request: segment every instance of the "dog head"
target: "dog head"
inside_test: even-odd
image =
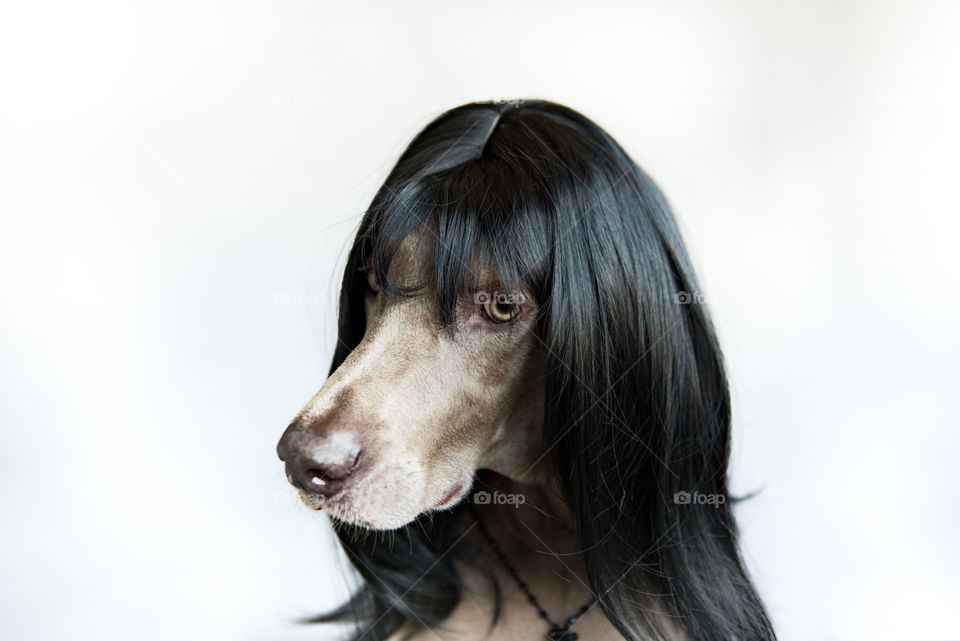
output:
[[[388,280],[417,292],[399,296],[380,286],[370,266],[360,266],[367,284],[364,295],[365,325],[362,339],[286,429],[278,445],[278,454],[285,463],[287,476],[308,506],[325,510],[338,521],[372,529],[391,529],[406,525],[422,513],[455,505],[470,489],[475,472],[484,467],[514,478],[531,477],[535,467],[543,417],[542,352],[534,331],[538,305],[527,292],[507,290],[488,272],[479,269],[471,281],[477,284],[457,300],[451,322],[440,322],[428,280],[429,271],[416,242],[405,241],[389,266]]]

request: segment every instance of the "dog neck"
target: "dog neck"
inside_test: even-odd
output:
[[[476,509],[492,534],[505,549],[515,548],[520,552],[538,550],[555,554],[576,554],[576,538],[570,509],[558,489],[548,482],[521,482],[495,472],[484,470],[478,473],[473,498]],[[484,502],[479,502],[476,497],[483,492]]]
[[[559,491],[550,484],[522,483],[494,472],[484,470],[478,474],[475,491],[470,499],[475,501],[472,511],[465,511],[464,526],[474,525],[472,513],[476,512],[515,570],[546,609],[559,620],[572,614],[591,598],[581,558],[571,512]],[[489,548],[489,544],[475,528],[470,533],[471,541],[484,551],[487,561],[497,574],[504,587],[511,591],[517,589],[514,580]],[[535,625],[537,615],[522,596],[519,602],[522,614],[529,615]],[[477,504],[476,498],[479,492],[486,492],[490,500]]]

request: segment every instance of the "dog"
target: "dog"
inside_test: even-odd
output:
[[[600,639],[773,639],[773,628],[739,555],[736,526],[725,484],[730,443],[729,393],[716,337],[694,274],[670,209],[657,186],[604,130],[577,111],[543,99],[467,104],[443,113],[414,138],[372,200],[349,255],[341,288],[338,342],[329,378],[285,430],[277,449],[289,480],[308,506],[328,513],[363,585],[345,606],[311,620],[357,622],[355,639],[434,638],[544,638],[571,641],[579,634]],[[715,497],[709,504],[680,500],[687,496]]]

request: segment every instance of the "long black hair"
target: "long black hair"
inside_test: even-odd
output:
[[[345,270],[341,293],[338,343],[330,372],[336,370],[364,335],[363,268],[370,267],[388,290],[387,269],[401,241],[416,230],[426,259],[432,261],[437,318],[450,324],[458,297],[469,290],[467,263],[479,256],[491,260],[500,281],[534,297],[541,309],[535,331],[546,352],[545,459],[571,510],[589,584],[606,616],[629,641],[666,635],[651,610],[658,608],[693,640],[774,639],[772,627],[741,560],[726,479],[730,445],[730,399],[719,346],[674,218],[660,190],[603,129],[573,109],[543,100],[470,103],[443,113],[413,139],[375,196],[362,221]],[[346,527],[337,528],[341,542],[363,583],[349,602],[316,621],[355,621],[359,639],[382,641],[399,629],[439,625],[460,600],[460,582],[453,563],[467,554],[456,521],[462,505],[411,523],[394,533],[392,546]]]

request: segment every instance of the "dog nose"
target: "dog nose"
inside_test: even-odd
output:
[[[292,428],[287,429],[277,446],[277,452],[280,459],[285,462],[287,479],[294,485],[307,492],[327,497],[331,497],[340,492],[348,480],[359,470],[362,452],[354,437],[348,433],[336,433],[328,435],[320,435]]]

